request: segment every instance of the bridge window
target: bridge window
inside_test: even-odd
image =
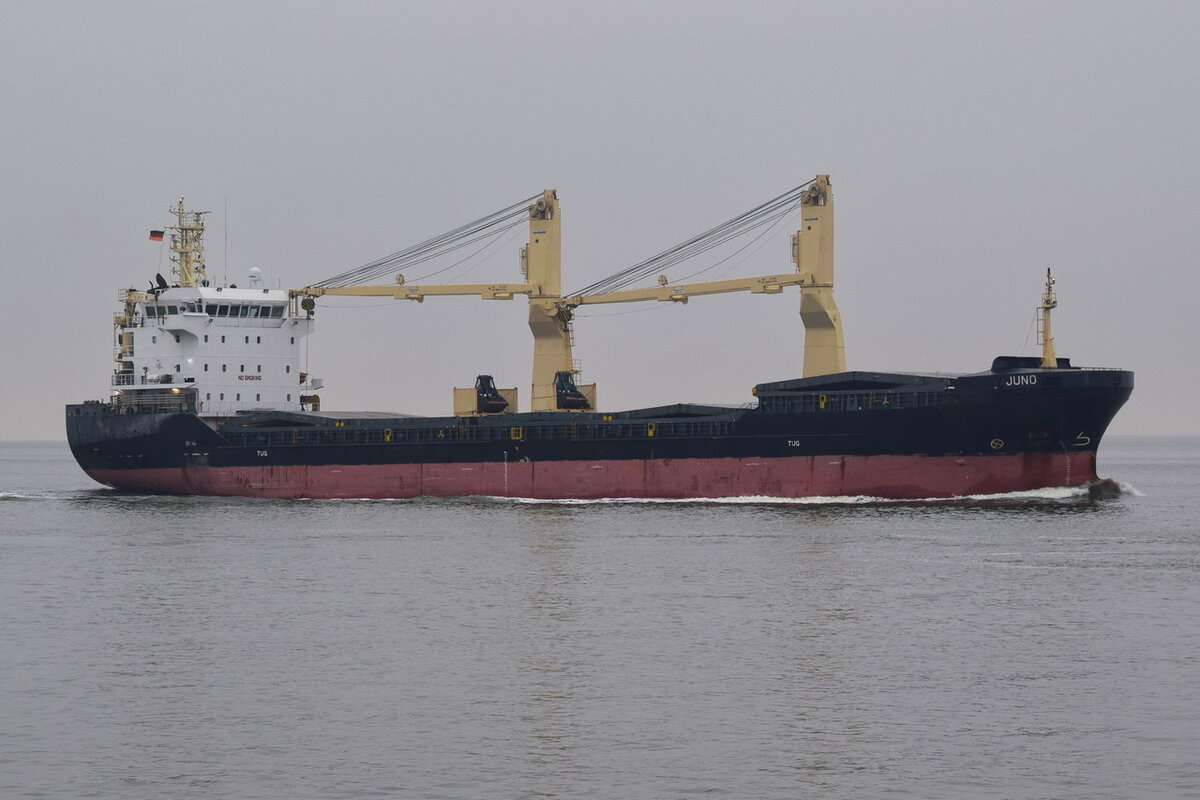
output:
[[[229,314],[229,306],[226,304],[222,304],[217,307],[217,316],[222,317],[227,317]]]
[[[205,307],[205,311],[208,316],[216,316],[218,308],[216,304],[207,304]]]

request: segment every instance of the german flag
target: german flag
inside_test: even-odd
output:
[[[164,235],[164,230],[151,230],[149,234],[149,240],[154,241],[163,241]]]

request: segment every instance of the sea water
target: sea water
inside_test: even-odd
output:
[[[1200,797],[1200,537],[1200,438],[1111,438],[1101,448],[1100,472],[1123,487],[1116,498],[1096,499],[1064,490],[927,503],[891,503],[856,497],[819,502],[555,503],[494,500],[300,501],[159,497],[115,493],[89,482],[62,443],[0,443],[0,798],[1159,798]]]

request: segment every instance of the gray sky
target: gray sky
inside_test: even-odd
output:
[[[306,285],[400,249],[547,188],[557,188],[564,213],[564,289],[579,289],[822,173],[830,173],[837,202],[837,289],[851,369],[973,371],[985,369],[994,355],[1037,352],[1031,326],[1046,266],[1058,276],[1057,346],[1077,364],[1135,369],[1135,393],[1111,430],[1116,433],[1200,434],[1197,291],[1191,279],[1200,243],[1200,3],[1108,2],[692,2],[242,2],[9,2],[0,7],[0,232],[0,330],[4,340],[1,439],[63,439],[62,405],[107,395],[117,288],[140,287],[170,264],[145,234],[172,222],[166,210],[181,195],[209,217],[209,274],[237,282],[255,265],[283,288]],[[524,304],[434,297],[424,303],[336,300],[321,306],[309,358],[327,409],[449,413],[452,389],[485,372],[528,395],[531,346]],[[781,296],[700,297],[685,307],[660,303],[585,309],[576,327],[577,355],[607,410],[673,402],[745,402],[753,383],[799,376],[802,333],[795,290]],[[463,281],[517,280],[521,234]],[[745,275],[789,270],[787,231],[738,268]]]

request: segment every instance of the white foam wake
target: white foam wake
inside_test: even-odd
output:
[[[968,503],[1021,502],[1057,502],[1068,503],[1088,500],[1091,496],[1091,488],[1085,485],[1078,485],[1001,493],[901,499],[862,495],[850,496],[819,496],[788,498],[769,496],[707,497],[687,498],[610,498],[588,499],[543,499],[490,496],[479,498],[484,500],[520,504],[591,505],[630,504],[702,504],[725,505],[858,505],[893,504]],[[1120,484],[1120,493],[1142,494],[1131,486]]]

